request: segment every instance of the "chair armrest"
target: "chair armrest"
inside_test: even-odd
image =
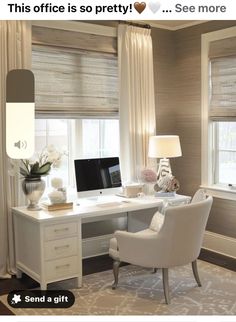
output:
[[[153,259],[152,253],[156,255],[158,246],[158,233],[153,233],[142,235],[135,233],[128,232],[124,231],[116,231],[115,236],[117,240],[119,251],[119,256],[121,261],[127,262],[136,265],[147,267],[155,267],[155,262],[156,257],[155,255]]]

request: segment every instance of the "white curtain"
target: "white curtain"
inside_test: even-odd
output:
[[[14,248],[13,229],[11,207],[19,205],[20,201],[19,190],[19,179],[16,177],[10,177],[8,172],[9,166],[9,160],[6,154],[5,136],[6,130],[5,126],[6,82],[6,76],[9,70],[24,68],[30,68],[31,64],[31,27],[30,23],[22,21],[0,21],[0,277],[5,277],[15,272]]]
[[[118,48],[119,70],[120,94],[120,156],[121,164],[122,182],[130,182],[137,181],[139,172],[141,168],[146,167],[153,166],[153,160],[148,159],[148,144],[149,136],[154,135],[156,123],[155,114],[154,83],[152,41],[150,29],[140,28],[121,24],[118,28]]]

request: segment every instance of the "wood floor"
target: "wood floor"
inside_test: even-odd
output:
[[[6,279],[0,280],[0,295],[7,294],[11,291],[16,290],[32,289],[39,286],[39,284],[26,275],[24,273],[21,279],[13,277],[10,279]],[[95,257],[83,260],[83,275],[86,275],[112,269],[112,259],[107,255],[102,255],[104,256]],[[230,270],[236,271],[236,260],[219,254],[208,251],[203,249],[200,254],[199,259],[203,260],[222,267],[226,268]],[[14,315],[7,307],[0,302],[0,315]]]

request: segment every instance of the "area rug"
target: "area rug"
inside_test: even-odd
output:
[[[130,265],[122,267],[120,271],[119,287],[115,290],[110,289],[113,279],[112,270],[84,276],[83,280],[83,287],[80,289],[73,289],[73,280],[69,280],[65,282],[56,283],[49,285],[49,289],[69,289],[73,291],[76,299],[74,304],[71,308],[65,309],[14,309],[8,306],[7,301],[7,296],[1,296],[0,299],[15,315],[236,315],[236,273],[220,267],[202,261],[198,261],[199,273],[203,287],[197,287],[196,283],[192,274],[191,265],[170,269],[169,276],[171,302],[170,306],[165,304],[162,285],[161,270],[159,270],[154,275],[150,269],[146,269]]]

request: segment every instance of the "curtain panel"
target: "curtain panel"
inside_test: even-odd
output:
[[[154,82],[153,61],[153,52],[152,45],[151,30],[122,24],[118,28],[118,53],[119,75],[120,111],[120,153],[122,181],[127,182],[137,181],[140,170],[144,167],[154,166],[154,161],[148,158],[148,145],[149,137],[155,134],[156,121],[155,114]]]
[[[9,175],[10,161],[7,157],[6,152],[6,139],[5,135],[6,131],[5,124],[6,84],[6,78],[8,71],[13,69],[30,68],[31,62],[31,26],[29,22],[19,21],[0,21],[0,57],[1,61],[0,66],[0,207],[0,277],[5,277],[9,274],[15,273],[13,226],[12,220],[11,207],[16,206],[20,204],[19,185],[20,183],[18,178]]]

